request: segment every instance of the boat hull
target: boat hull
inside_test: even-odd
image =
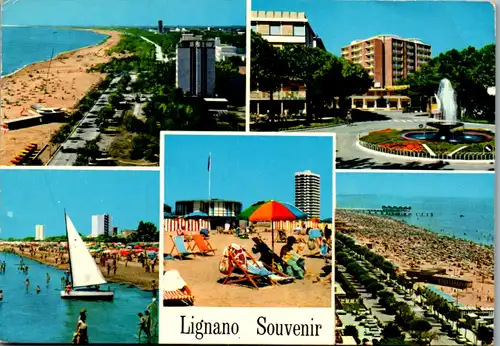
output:
[[[113,300],[114,296],[114,292],[110,291],[90,291],[80,290],[76,291],[74,290],[69,292],[61,291],[61,299],[82,300]]]

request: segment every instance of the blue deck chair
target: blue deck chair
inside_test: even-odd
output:
[[[174,244],[170,252],[171,255],[172,253],[174,249],[176,249],[178,253],[177,255],[172,255],[173,256],[179,256],[182,260],[185,256],[194,255],[194,253],[187,250],[185,244],[184,240],[184,236],[172,236],[172,239]]]
[[[295,278],[290,276],[288,276],[282,273],[272,271],[267,268],[261,263],[258,265],[254,263],[248,262],[247,265],[247,269],[250,274],[268,278],[274,283],[286,283],[293,282]]]

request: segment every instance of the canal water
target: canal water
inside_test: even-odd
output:
[[[3,290],[3,301],[0,301],[0,340],[5,342],[26,343],[71,343],[81,309],[87,309],[87,318],[89,339],[89,343],[139,343],[138,334],[138,325],[139,319],[136,313],[143,312],[152,301],[152,294],[127,284],[109,284],[110,288],[115,292],[114,300],[110,302],[99,301],[75,301],[60,299],[61,281],[65,271],[25,258],[24,263],[29,266],[27,276],[19,270],[20,256],[8,253],[0,253],[0,260],[7,263],[5,274],[0,274],[0,290]],[[25,287],[25,279],[29,277],[30,285],[27,291]],[[46,272],[51,276],[50,284],[46,285]],[[36,289],[37,284],[41,288],[41,292],[37,294]],[[140,343],[148,343],[146,338],[142,337]],[[149,343],[157,343],[157,339],[150,339]],[[104,289],[108,285],[102,285]]]

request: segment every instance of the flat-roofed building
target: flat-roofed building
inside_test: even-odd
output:
[[[251,26],[252,30],[260,35],[275,47],[280,48],[288,44],[309,46],[325,50],[324,44],[321,38],[315,33],[310,24],[305,12],[269,11],[251,11]],[[300,113],[305,111],[306,87],[302,81],[288,81],[282,85],[281,90],[273,93],[273,103],[280,103],[280,114],[293,114]],[[251,113],[256,114],[267,114],[270,108],[275,106],[270,104],[270,97],[269,93],[258,90],[253,90],[250,95],[250,101]]]

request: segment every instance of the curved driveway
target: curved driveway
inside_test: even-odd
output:
[[[360,147],[357,143],[358,135],[362,133],[389,128],[398,129],[414,129],[430,120],[427,116],[418,116],[410,114],[379,112],[388,118],[384,120],[361,122],[357,122],[350,126],[344,125],[326,128],[307,129],[306,132],[331,132],[336,133],[336,147],[337,161],[336,168],[341,169],[410,169],[451,170],[474,170],[479,171],[494,170],[494,164],[490,163],[477,163],[445,161],[420,160],[413,158],[400,157],[387,155]],[[495,131],[495,125],[485,124],[465,123],[466,127],[484,128]]]

